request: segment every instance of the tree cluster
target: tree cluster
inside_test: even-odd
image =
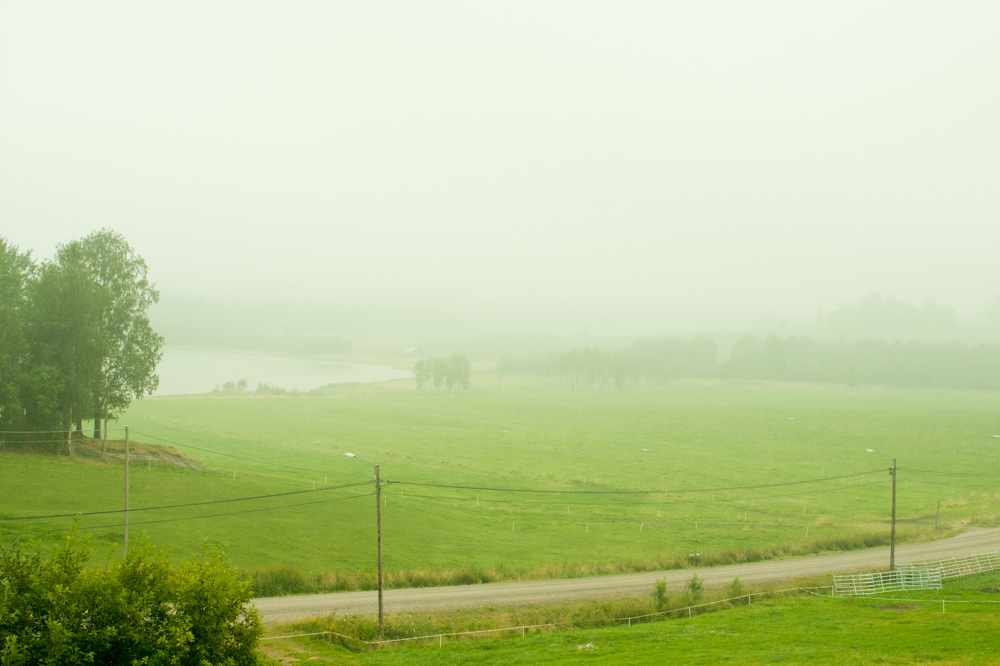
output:
[[[159,383],[154,370],[162,355],[163,338],[151,329],[147,311],[160,295],[148,279],[146,263],[118,233],[105,229],[58,247],[55,258],[38,263],[0,236],[0,430],[71,428],[74,423],[79,427],[84,419],[95,421],[95,438],[100,436],[101,424],[121,413],[133,399],[153,392]]]
[[[422,389],[429,383],[433,385],[435,389],[439,389],[442,385],[446,386],[449,390],[458,387],[465,389],[469,388],[470,382],[470,363],[468,358],[463,355],[453,354],[448,358],[438,358],[430,357],[418,360],[413,369],[414,376],[418,389]]]
[[[256,646],[262,631],[258,613],[247,605],[252,597],[250,582],[238,579],[219,549],[206,549],[199,560],[173,566],[164,553],[141,541],[131,544],[127,558],[111,560],[97,570],[84,568],[91,552],[89,544],[71,535],[46,558],[37,551],[26,551],[20,546],[0,547],[0,664],[15,666],[38,664],[169,664],[179,666],[227,665],[238,666],[258,664]]]
[[[930,343],[894,341],[875,339],[823,342],[795,336],[790,337],[745,335],[736,341],[729,359],[720,365],[719,376],[742,379],[774,379],[792,381],[911,386],[1000,390],[1000,345],[992,344],[969,345],[961,342]]]
[[[535,361],[535,370],[546,376],[554,376],[572,381],[576,385],[599,387],[617,387],[629,382],[660,382],[679,377],[711,377],[717,373],[717,351],[715,341],[706,337],[668,338],[640,341],[620,351],[606,351],[595,348],[576,349],[562,354],[552,354]],[[508,367],[524,369],[523,365],[509,360]]]
[[[727,359],[718,361],[715,341],[704,337],[659,339],[642,341],[622,350],[578,349],[529,361],[506,360],[505,368],[539,373],[570,381],[576,386],[595,388],[617,387],[629,383],[656,383],[678,378],[718,378],[912,386],[1000,390],[1000,344],[969,345],[961,342],[931,343],[893,341],[871,339],[824,342],[802,337],[747,334],[736,340]]]

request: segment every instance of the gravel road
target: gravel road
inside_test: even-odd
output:
[[[889,548],[885,547],[871,550],[745,564],[597,577],[429,588],[385,590],[384,605],[386,613],[536,604],[649,594],[656,580],[666,579],[669,588],[678,589],[696,572],[707,586],[728,584],[735,577],[748,584],[834,573],[883,570],[888,568]],[[366,591],[264,598],[257,598],[254,602],[265,623],[275,623],[331,614],[377,614],[377,592]],[[971,528],[957,536],[930,542],[896,546],[897,564],[1000,551],[1000,529]]]

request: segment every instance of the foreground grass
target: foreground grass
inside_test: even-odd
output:
[[[343,456],[349,450],[382,464],[385,564],[389,585],[406,586],[587,575],[675,568],[699,552],[702,566],[877,545],[888,536],[889,482],[886,459],[864,453],[867,447],[899,457],[899,539],[933,535],[939,499],[941,524],[996,524],[999,513],[996,396],[992,393],[750,383],[686,383],[594,393],[530,377],[508,378],[503,386],[478,376],[470,392],[418,392],[411,382],[336,387],[300,398],[221,395],[157,398],[136,402],[121,422],[131,424],[134,441],[169,444],[210,467],[200,471],[157,464],[132,466],[130,535],[138,532],[188,558],[206,541],[226,547],[235,566],[256,575],[261,593],[371,588],[375,573],[375,516],[371,466]],[[0,540],[56,540],[77,513],[111,512],[80,517],[78,530],[95,535],[113,553],[122,540],[123,472],[122,463],[1,455]],[[66,517],[11,521],[2,519],[53,514]]]
[[[995,664],[1000,656],[995,637],[1000,629],[999,604],[951,604],[944,614],[937,599],[978,599],[986,602],[999,600],[1000,574],[996,572],[950,580],[943,591],[905,592],[907,601],[810,597],[775,598],[718,612],[639,625],[536,633],[522,637],[445,642],[442,646],[405,646],[359,654],[315,639],[288,639],[268,648],[272,653],[313,659],[313,663],[373,665],[474,664],[563,664],[585,662],[601,664],[827,664],[832,665],[891,664]]]

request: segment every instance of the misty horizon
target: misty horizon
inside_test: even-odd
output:
[[[146,261],[165,303],[194,298],[252,304],[293,303],[348,312],[401,313],[469,331],[651,335],[803,324],[873,293],[919,305],[928,300],[952,306],[962,322],[982,320],[1000,292],[995,174],[1000,173],[1000,51],[994,35],[1000,8],[990,2],[805,5],[798,3],[506,3],[499,5],[377,3],[369,5],[219,3],[152,6],[103,0],[88,4],[10,2],[0,10],[5,57],[0,62],[0,235],[43,260],[57,247],[106,226],[120,232]]]

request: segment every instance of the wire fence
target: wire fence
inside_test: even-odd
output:
[[[402,644],[435,644],[443,648],[446,639],[453,641],[465,639],[510,634],[524,638],[530,633],[605,626],[628,626],[674,618],[691,618],[695,615],[742,606],[750,606],[756,597],[760,600],[795,595],[816,596],[831,599],[848,598],[852,595],[838,595],[836,585],[805,588],[799,587],[773,591],[758,592],[646,614],[625,617],[530,624],[455,632],[447,632],[406,637],[366,640],[331,630],[263,637],[260,641],[270,641],[288,639],[325,637],[331,642],[336,639],[366,650],[374,650]],[[941,562],[953,562],[949,571],[963,571],[946,577],[983,572],[1000,568],[1000,552],[975,555],[938,562],[926,563],[942,572]],[[977,604],[1000,605],[1000,601],[983,599],[919,599],[871,596],[865,595],[865,601],[917,604],[925,606],[941,604],[941,613],[946,613],[948,604],[971,605]],[[986,568],[988,562],[997,562],[998,566]],[[977,565],[984,568],[972,570]]]
[[[1000,600],[978,599],[921,599],[901,598],[879,597],[865,596],[864,601],[871,601],[928,605],[934,605],[941,604],[941,612],[945,613],[948,604],[967,605],[996,605],[1000,604]]]
[[[625,617],[533,624],[395,638],[391,638],[369,641],[330,630],[277,636],[261,637],[262,641],[325,636],[331,641],[336,638],[369,650],[382,648],[405,643],[437,643],[440,648],[446,639],[474,638],[500,634],[520,634],[523,639],[527,634],[547,630],[554,630],[607,626],[629,626],[672,618],[687,617],[753,603],[754,598],[767,599],[796,594],[828,597],[832,594],[821,594],[818,590],[832,590],[832,586],[805,588],[799,587],[773,591],[757,592],[651,613]]]

